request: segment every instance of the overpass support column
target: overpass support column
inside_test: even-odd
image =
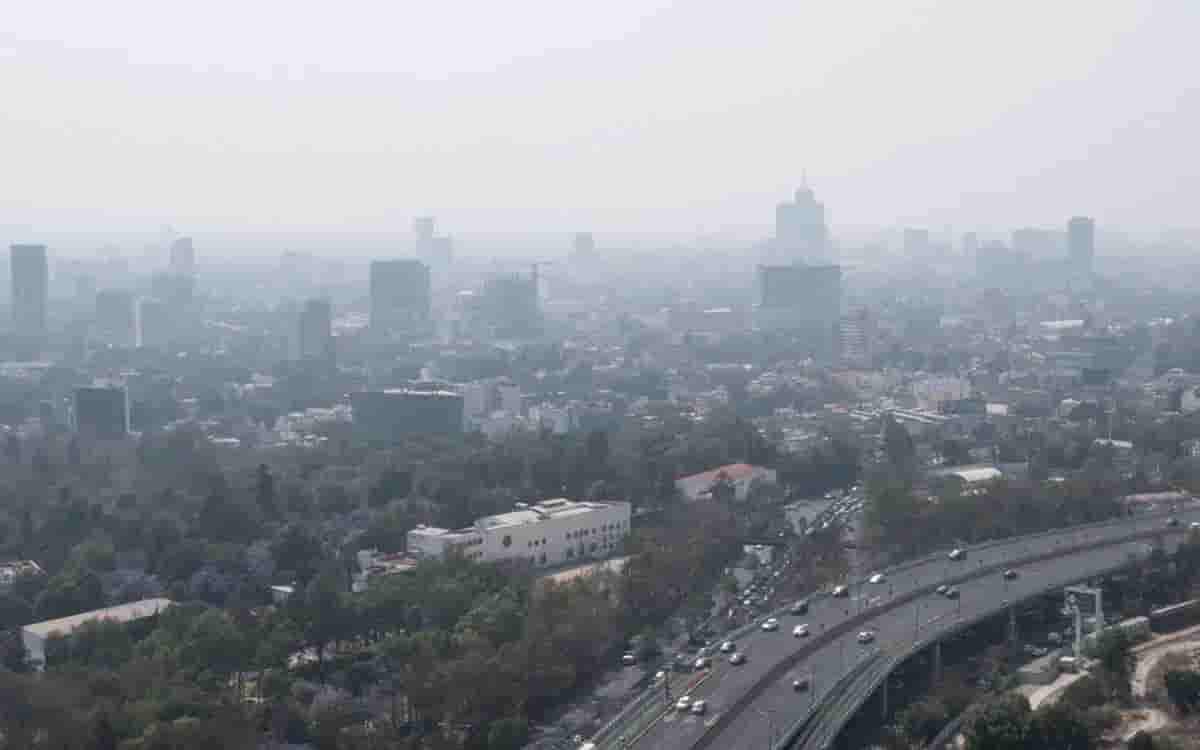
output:
[[[890,675],[885,675],[882,685],[881,698],[881,718],[886,721],[888,717],[889,699],[889,689]]]
[[[1017,623],[1015,606],[1010,606],[1008,610],[1008,639],[1009,643],[1014,645],[1017,643],[1018,637]]]
[[[933,643],[933,680],[935,684],[940,682],[942,673],[942,645],[940,640]]]

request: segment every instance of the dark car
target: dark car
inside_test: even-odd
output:
[[[838,598],[845,598],[849,596],[849,588],[845,585],[839,585],[833,589],[832,596]]]
[[[789,612],[794,615],[802,615],[807,613],[809,608],[809,603],[807,599],[802,599],[792,604]]]
[[[1015,579],[1019,576],[1016,570],[1010,569],[1006,569],[1003,573],[1003,577],[1007,580],[1011,580]]]
[[[946,590],[944,595],[950,599],[958,599],[960,595],[959,590],[955,587],[951,587]]]

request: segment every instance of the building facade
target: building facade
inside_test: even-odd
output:
[[[618,551],[622,540],[630,533],[631,505],[623,502],[576,502],[561,498],[530,505],[519,504],[513,512],[480,518],[470,527],[454,530],[420,526],[407,534],[408,552],[418,558],[438,559],[455,553],[478,562],[494,562],[508,560],[526,561],[538,567],[548,567],[607,556]]]
[[[123,387],[93,386],[77,388],[74,393],[74,426],[79,435],[92,439],[112,440],[125,438],[129,431],[129,406],[128,391]]]
[[[1078,272],[1085,273],[1092,273],[1094,260],[1095,226],[1094,220],[1088,217],[1076,216],[1069,220],[1067,228],[1069,256],[1073,269]]]
[[[377,333],[387,335],[399,334],[413,336],[427,335],[430,329],[432,293],[429,267],[420,261],[409,259],[373,261],[370,266],[370,325]]]
[[[334,342],[332,332],[332,309],[329,300],[313,299],[305,302],[299,317],[298,346],[298,359],[317,361],[332,364],[335,359]]]
[[[96,339],[105,345],[122,348],[132,347],[136,345],[137,329],[136,302],[133,294],[129,291],[109,289],[100,291],[95,296]]]
[[[805,186],[796,191],[793,201],[781,203],[776,207],[775,234],[772,243],[772,262],[783,263],[797,263],[824,264],[833,261],[824,205],[816,199],[812,190]]]
[[[821,266],[788,265],[784,266],[758,266],[759,304],[756,313],[756,328],[763,331],[785,334],[795,337],[800,351],[817,359],[831,360],[836,353],[836,344],[841,316],[841,266]]]
[[[462,432],[464,427],[464,400],[461,394],[435,384],[414,384],[409,387],[358,392],[352,395],[353,420],[356,427],[366,439],[394,444],[413,434],[449,434]]]
[[[14,333],[22,350],[21,359],[34,359],[44,346],[47,330],[47,303],[49,282],[46,245],[15,244],[10,247],[12,318]]]

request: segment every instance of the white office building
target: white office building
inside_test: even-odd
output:
[[[556,566],[576,561],[604,557],[614,553],[630,530],[631,506],[623,502],[576,502],[565,499],[554,499],[527,506],[520,504],[514,512],[480,518],[470,527],[456,530],[419,526],[407,534],[408,553],[420,558],[438,558],[455,552],[475,561],[527,560],[536,566]]]

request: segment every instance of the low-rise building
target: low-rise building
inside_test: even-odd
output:
[[[111,621],[123,624],[151,617],[173,605],[171,599],[161,598],[151,598],[77,614],[62,618],[27,625],[21,628],[22,640],[31,662],[38,670],[45,667],[45,642],[52,636],[67,637],[84,624],[103,621]]]
[[[726,481],[732,485],[735,500],[744,501],[753,482],[758,481],[774,484],[778,478],[775,470],[743,463],[724,465],[708,471],[676,479],[675,485],[685,500],[692,501],[713,498],[713,488]]]
[[[479,518],[472,526],[455,530],[420,525],[407,534],[408,552],[416,558],[440,558],[454,553],[479,562],[510,560],[526,560],[537,566],[553,566],[584,559],[608,556],[619,550],[620,544],[630,531],[631,505],[623,502],[577,502],[560,498],[529,505],[521,504],[512,512]]]

